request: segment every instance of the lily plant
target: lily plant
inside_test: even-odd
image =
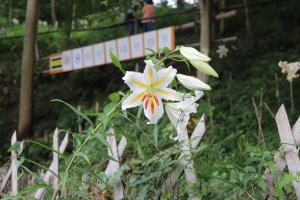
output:
[[[211,87],[207,84],[195,77],[182,74],[178,74],[176,69],[171,66],[165,67],[164,62],[167,60],[179,61],[184,62],[189,65],[190,64],[198,70],[205,74],[218,77],[217,73],[208,63],[211,59],[207,56],[201,53],[194,48],[181,46],[172,51],[164,49],[164,57],[158,58],[152,58],[145,60],[145,67],[143,73],[131,71],[126,71],[125,75],[123,79],[130,89],[130,94],[123,99],[122,104],[122,110],[140,106],[142,105],[145,117],[149,120],[148,124],[156,124],[163,116],[165,110],[168,117],[176,129],[178,134],[179,134],[178,130],[186,129],[188,125],[191,113],[196,113],[198,104],[196,102],[204,95],[203,90],[211,90]],[[176,77],[177,81],[190,91],[188,92],[181,92],[176,90],[171,87],[172,83]]]
[[[280,61],[278,64],[278,65],[281,69],[282,74],[286,74],[288,80],[290,85],[290,97],[292,110],[294,110],[294,103],[293,86],[293,79],[297,78],[299,76],[298,71],[299,69],[300,71],[300,62],[293,62],[289,63],[286,61]]]

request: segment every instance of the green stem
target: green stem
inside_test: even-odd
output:
[[[290,94],[291,106],[293,112],[294,110],[294,102],[293,89],[293,82],[292,81],[288,82],[290,83]]]
[[[168,56],[166,56],[156,63],[157,67],[158,66],[170,57],[169,56],[170,55],[175,53],[179,51],[179,49],[174,49],[176,50],[173,50],[169,53],[171,54],[168,54]]]

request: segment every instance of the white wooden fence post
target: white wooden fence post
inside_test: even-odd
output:
[[[113,128],[110,128],[108,131],[107,141],[110,146],[110,148],[108,148],[108,154],[113,157],[116,161],[112,160],[109,161],[110,166],[108,169],[107,174],[109,177],[113,176],[114,173],[117,172],[120,166],[118,153],[117,144],[115,136],[115,133]],[[121,181],[119,181],[113,188],[113,199],[115,200],[119,200],[123,198],[124,198],[124,191],[123,186]]]
[[[53,160],[50,166],[43,179],[44,183],[48,184],[50,183],[50,179],[53,178],[52,181],[53,179],[53,187],[57,187],[58,187],[59,183],[58,182],[58,177],[57,177],[58,173],[58,160],[56,162],[53,155]],[[58,147],[57,149],[59,153],[63,154],[67,146],[69,139],[69,132],[67,132],[58,150]],[[37,190],[34,196],[37,199],[41,199],[44,190],[45,189],[41,188]],[[53,138],[57,133],[57,139],[58,137],[58,130],[56,127]],[[53,154],[57,154],[57,159],[58,159],[58,155],[55,151]],[[56,183],[55,182],[55,178],[57,178],[57,181]],[[54,184],[58,184],[55,186]],[[54,150],[56,148],[55,146]],[[53,140],[54,142],[54,137]],[[54,143],[53,146],[54,148]]]
[[[17,174],[17,154],[15,150],[14,149],[11,153],[11,167],[12,171],[11,176],[11,195],[15,197],[18,191]],[[14,132],[11,139],[11,144],[12,146],[16,144],[17,141],[16,132],[15,130]]]
[[[277,113],[275,118],[276,120],[277,125],[280,138],[282,144],[285,152],[285,159],[289,170],[292,175],[296,175],[296,173],[300,171],[300,161],[297,152],[296,145],[291,128],[289,122],[288,118],[284,105],[281,105],[281,106]],[[297,199],[300,199],[300,182],[298,181],[293,181],[293,184]]]
[[[127,145],[127,140],[123,135],[118,145],[118,155],[119,159],[121,158],[125,149]],[[112,168],[112,162],[110,159],[107,167],[106,168],[105,173],[108,177],[108,174],[112,173],[110,171]]]
[[[186,182],[190,185],[195,184],[197,181],[196,173],[194,167],[194,163],[192,159],[191,151],[191,147],[187,131],[186,127],[179,127],[177,128],[178,140],[180,141],[181,149],[183,157],[181,161],[183,166],[184,166],[184,171]],[[198,199],[194,191],[190,191],[189,195],[189,199],[194,200]]]
[[[12,165],[10,165],[9,170],[8,168],[7,172],[4,177],[1,184],[0,188],[0,192],[1,194],[4,190],[10,177],[11,177],[12,171]],[[24,142],[22,141],[20,146],[18,150],[17,149],[17,153],[18,151],[17,156],[20,156],[23,150],[24,144]]]
[[[195,180],[196,177],[195,172],[193,169],[189,168],[192,163],[189,164],[190,166],[186,166],[186,158],[181,159],[187,154],[183,152],[180,156],[180,161],[178,165],[169,175],[164,183],[162,187],[162,191],[163,193],[172,191],[172,189],[175,185],[178,179],[184,170],[185,170],[185,174],[186,176],[187,182],[191,182]],[[196,149],[205,133],[205,126],[204,115],[203,115],[200,120],[193,133],[189,141],[190,145],[189,147],[192,149]],[[189,199],[198,199],[195,195],[191,195]],[[186,146],[181,147],[186,149]],[[190,151],[190,150],[191,149],[187,150]]]
[[[264,176],[264,178],[268,183],[268,191],[265,191],[267,192],[263,194],[263,198],[264,200],[267,196],[271,196],[275,198],[275,191],[274,186],[279,177],[282,173],[287,165],[286,161],[283,157],[280,152],[276,152],[274,156],[274,161],[277,169],[276,170],[274,174],[270,174],[270,173],[269,169],[266,169],[263,176]],[[297,151],[299,151],[300,139],[300,116],[297,121],[294,125],[292,131],[295,140],[295,144],[298,146]]]
[[[59,150],[59,131],[56,127],[53,137],[53,150],[58,151],[56,152],[53,152],[53,167],[54,165],[53,170],[54,175],[53,178],[53,187],[55,190],[58,189],[58,183],[59,181],[58,176],[59,160],[58,154]]]

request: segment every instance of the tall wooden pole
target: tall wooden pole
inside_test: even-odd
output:
[[[56,0],[51,0],[51,13],[52,23],[54,28],[57,29],[57,24],[56,9]]]
[[[33,77],[33,73],[35,58],[35,48],[37,27],[37,23],[38,17],[37,18],[38,4],[38,0],[27,0],[26,20],[25,25],[25,31],[23,49],[21,75],[20,101],[19,113],[18,132],[18,138],[24,138],[28,137],[31,131],[32,121],[32,109]]]
[[[200,49],[201,53],[203,53],[207,55],[209,55],[210,50],[211,30],[211,19],[210,14],[211,16],[211,9],[210,11],[211,5],[211,0],[199,0],[200,14],[200,21],[201,19],[200,28]],[[207,76],[206,76],[202,73],[198,71],[197,72],[197,77],[202,80],[202,81],[207,82]]]

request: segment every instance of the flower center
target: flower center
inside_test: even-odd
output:
[[[144,103],[144,108],[147,109],[149,104],[150,106],[151,104],[151,111],[153,114],[157,105],[158,107],[159,103],[157,96],[155,95],[151,92],[147,92],[147,94],[146,92],[142,98],[142,102]]]

